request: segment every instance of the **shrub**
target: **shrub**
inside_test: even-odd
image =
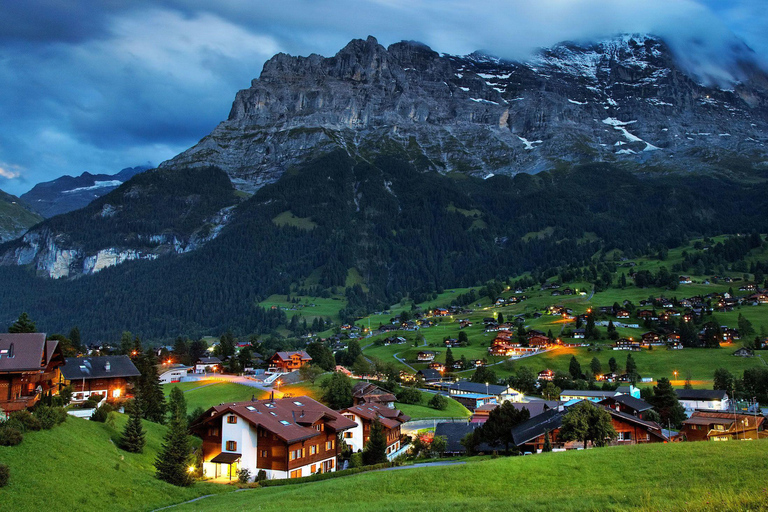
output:
[[[255,479],[256,482],[262,482],[267,480],[267,475],[266,471],[262,469],[263,470],[259,470]]]
[[[407,404],[420,404],[422,396],[421,393],[418,389],[405,387],[397,396],[399,402]]]
[[[363,456],[361,452],[357,452],[359,453],[355,453],[350,456],[349,464],[349,468],[358,468],[363,466]]]
[[[91,421],[103,422],[102,423],[106,422],[110,412],[114,411],[113,410],[112,406],[106,403],[102,404],[102,405],[95,409],[90,418]]]
[[[40,421],[27,410],[12,412],[8,421],[15,427],[25,432],[34,431],[39,431],[42,427]]]
[[[448,400],[445,396],[436,393],[433,397],[429,400],[428,405],[433,408],[439,410],[443,410],[447,409],[448,405]]]
[[[67,412],[62,408],[49,406],[40,405],[33,411],[33,416],[38,419],[43,429],[51,429],[67,420]]]
[[[238,472],[238,481],[243,484],[248,483],[250,479],[251,475],[251,473],[249,469],[245,468],[241,468]]]
[[[0,425],[0,446],[14,446],[20,444],[23,440],[23,435],[21,430],[12,426],[7,424]]]
[[[4,464],[0,463],[0,487],[4,487],[7,485],[9,478],[9,474],[10,472],[8,466]]]

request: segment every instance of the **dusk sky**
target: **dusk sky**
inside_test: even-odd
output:
[[[768,54],[768,11],[763,0],[475,0],[284,0],[276,3],[253,0],[172,0],[94,1],[30,0],[5,2],[0,13],[0,119],[0,189],[19,195],[38,183],[66,174],[109,173],[149,162],[156,165],[191,146],[227,117],[235,93],[259,75],[264,61],[276,53],[333,55],[351,39],[374,35],[384,46],[403,39],[420,40],[439,52],[465,54],[481,48],[506,58],[523,58],[535,48],[562,41],[608,36],[623,32],[651,32],[678,42],[679,49],[689,40],[699,40],[708,56],[723,55],[734,34],[751,47],[764,62]]]

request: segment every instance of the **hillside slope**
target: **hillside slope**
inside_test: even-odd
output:
[[[212,497],[173,510],[210,510],[381,511],[507,510],[528,511],[720,510],[764,510],[768,503],[764,481],[768,481],[768,466],[763,462],[768,453],[768,441],[753,442],[660,444],[596,449],[471,462],[464,465],[376,472],[308,484],[274,487]]]
[[[30,209],[17,197],[0,190],[0,243],[14,239],[22,235],[27,229],[41,221],[42,217]]]

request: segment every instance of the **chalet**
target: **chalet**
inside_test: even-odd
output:
[[[128,355],[119,355],[115,356],[106,356],[71,358],[66,358],[66,363],[61,369],[62,384],[69,385],[73,388],[72,400],[76,402],[86,400],[92,395],[99,395],[112,401],[132,396],[133,378],[140,376],[139,372]]]
[[[645,319],[653,321],[658,320],[658,316],[655,311],[651,310],[643,309],[645,310],[641,310],[637,311],[636,315],[638,318]]]
[[[592,390],[563,390],[560,394],[560,400],[566,402],[576,400],[588,400],[594,402],[598,402],[607,398],[625,395],[633,396],[636,398],[640,398],[639,389],[632,386],[621,386],[614,391]]]
[[[195,373],[200,374],[218,370],[221,371],[222,365],[222,361],[217,357],[202,357],[195,363]]]
[[[690,389],[677,389],[676,391],[680,404],[688,411],[700,410],[713,411],[727,411],[730,406],[730,401],[726,391],[722,390]]]
[[[637,351],[641,350],[642,342],[638,340],[634,340],[631,338],[619,338],[614,346],[614,350],[624,350]]]
[[[629,395],[618,395],[616,396],[608,397],[598,402],[600,404],[623,413],[628,414],[643,419],[645,414],[654,408],[650,404],[643,400]]]
[[[444,364],[439,362],[433,362],[428,365],[428,368],[436,370],[441,373],[445,372],[446,368]]]
[[[417,356],[417,360],[421,362],[432,362],[434,359],[436,354],[432,351],[420,351]]]
[[[689,418],[684,421],[681,433],[687,441],[702,441],[707,440],[712,441],[758,439],[762,439],[768,436],[764,429],[765,416],[759,415],[753,415],[737,414],[729,412],[694,412]]]
[[[192,431],[202,437],[203,474],[210,478],[236,478],[240,468],[249,470],[252,479],[263,469],[268,479],[285,478],[297,478],[313,474],[335,471],[339,447],[336,441],[339,433],[355,428],[357,424],[309,397],[301,396],[292,398],[256,400],[234,403],[226,403],[210,408],[189,426]]]
[[[449,395],[453,397],[464,395],[478,395],[495,397],[498,403],[505,401],[522,402],[523,394],[508,386],[497,385],[493,384],[477,383],[466,381],[460,381],[458,382],[449,384],[447,387]]]
[[[555,373],[552,369],[547,369],[540,371],[538,374],[538,380],[547,381],[551,381],[554,379]]]
[[[642,342],[642,346],[647,346],[658,345],[663,344],[661,337],[657,332],[650,331],[642,334],[641,338]]]
[[[629,311],[624,309],[619,309],[621,310],[616,311],[615,316],[619,319],[626,319],[630,318],[630,313]]]
[[[494,401],[479,406],[473,409],[473,413],[470,419],[470,423],[483,423],[487,420],[489,416],[491,411],[495,410],[500,405]]]
[[[419,370],[416,375],[422,379],[427,383],[438,382],[442,380],[442,376],[440,372],[436,370],[427,368],[428,369]]]
[[[529,336],[528,341],[529,347],[541,348],[544,349],[551,344],[551,340],[546,336],[540,335]]]
[[[471,433],[477,428],[477,424],[461,422],[441,422],[436,425],[435,430],[435,436],[439,436],[445,438],[446,442],[446,448],[444,453],[448,455],[461,455],[466,454],[466,449],[461,442],[467,434]],[[482,443],[474,448],[476,452],[485,453],[490,453],[494,451],[494,448],[484,443]]]
[[[189,372],[194,369],[182,364],[172,364],[170,365],[162,365],[158,367],[158,372],[160,383],[163,384],[175,383],[180,382],[186,378]]]
[[[401,448],[401,425],[411,419],[397,409],[389,408],[383,405],[371,403],[364,403],[339,411],[344,417],[356,423],[356,426],[344,432],[344,440],[354,452],[361,452],[370,438],[370,429],[374,421],[378,420],[382,425],[387,444],[386,453],[389,458],[393,458],[395,453]]]
[[[449,338],[449,339],[444,340],[444,343],[447,348],[456,348],[460,346],[460,343],[458,339],[453,338]]]
[[[385,406],[389,408],[394,408],[394,403],[396,399],[395,395],[373,384],[366,382],[359,382],[352,388],[352,397],[353,405],[372,403]]]
[[[281,351],[275,353],[269,360],[269,373],[287,373],[295,371],[299,369],[306,364],[308,364],[312,359],[307,353],[306,351],[299,351],[285,352]]]
[[[6,414],[31,407],[37,403],[42,397],[56,394],[60,376],[59,367],[65,363],[57,340],[47,341],[45,333],[0,333],[0,410]]]
[[[573,332],[572,337],[575,339],[584,339],[585,337],[585,329],[574,329]]]
[[[679,276],[678,281],[679,279],[679,284],[691,284],[692,282],[691,278],[688,276]]]
[[[462,320],[461,322],[460,320],[460,329],[462,329],[472,327],[473,323],[470,321],[466,320]]]
[[[433,316],[437,317],[441,317],[448,316],[449,314],[449,310],[444,308],[436,308],[433,312]]]
[[[741,357],[753,357],[755,352],[751,349],[746,347],[744,347],[737,349],[733,354],[734,356]]]
[[[617,434],[616,440],[609,444],[614,445],[641,444],[657,442],[668,442],[669,438],[665,436],[659,423],[644,420],[637,416],[631,415],[612,408],[606,408],[611,416],[613,427]]]

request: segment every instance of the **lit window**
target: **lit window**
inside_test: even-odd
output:
[[[236,424],[237,422],[237,416],[231,415],[229,415],[227,419],[227,423],[230,424]]]
[[[280,423],[287,426],[287,425],[291,425],[289,424],[291,423],[285,420],[280,420]]]

